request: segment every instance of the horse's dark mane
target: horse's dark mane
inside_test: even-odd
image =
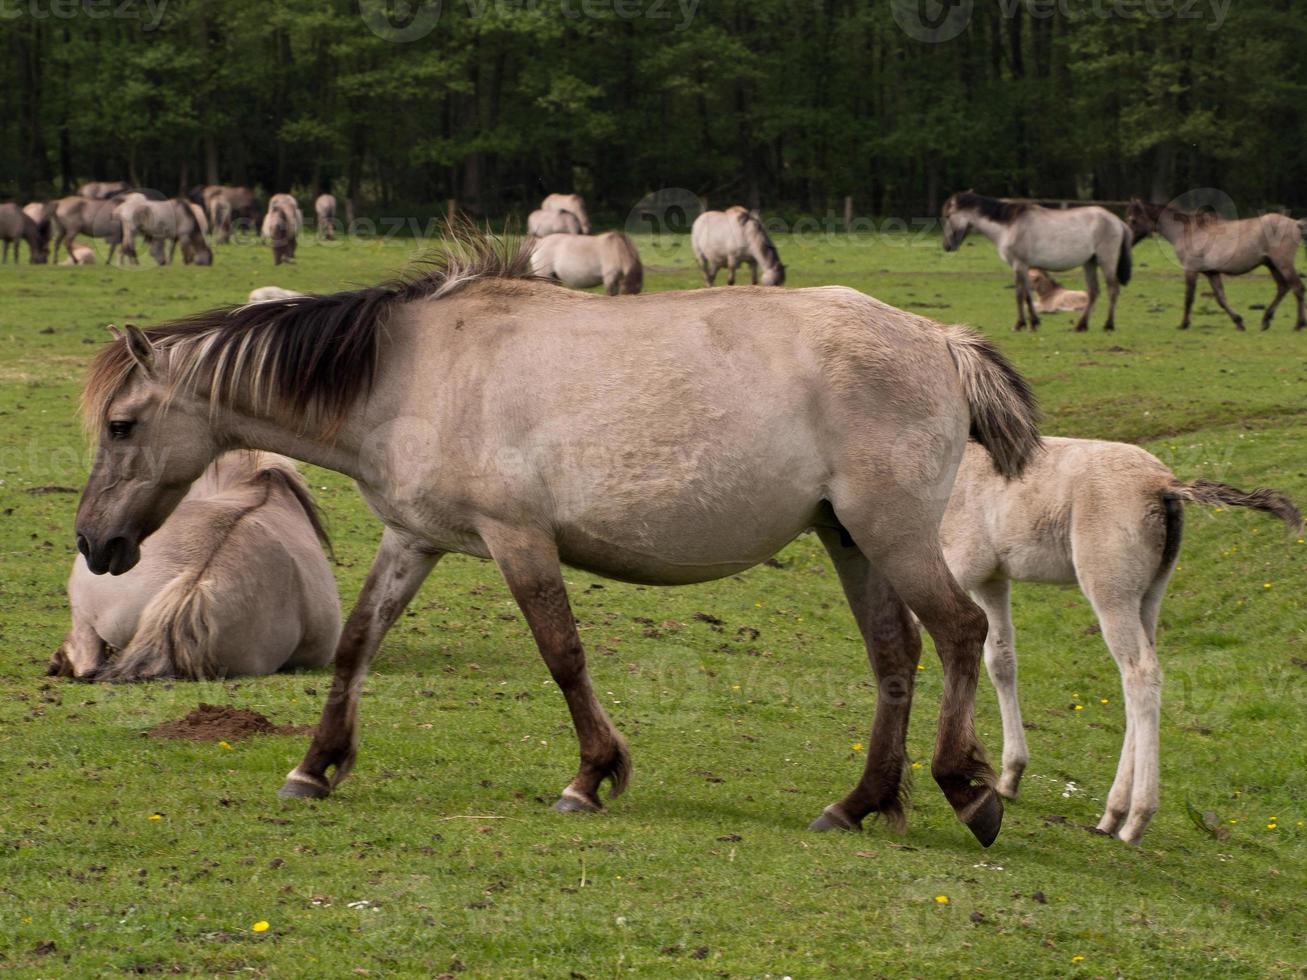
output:
[[[953,200],[957,209],[975,211],[987,218],[1003,224],[1009,223],[1031,208],[1027,203],[1007,200],[980,195],[970,191],[954,194]]]
[[[225,405],[242,395],[264,402],[274,401],[325,431],[334,431],[359,395],[367,396],[374,379],[380,341],[388,315],[396,306],[424,298],[441,298],[479,280],[530,278],[529,250],[522,244],[484,234],[467,225],[448,228],[444,246],[424,260],[422,274],[354,290],[216,309],[146,329],[145,334],[156,348],[167,353],[170,389],[203,391],[215,405]],[[116,339],[101,350],[92,363],[82,399],[83,421],[92,431],[100,425],[111,401],[136,367],[124,339]]]

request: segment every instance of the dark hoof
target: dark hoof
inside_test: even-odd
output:
[[[277,792],[277,797],[285,799],[324,799],[330,795],[330,787],[325,780],[320,779],[293,772]]]
[[[569,789],[564,791],[552,808],[556,811],[562,813],[599,813],[603,811],[603,806],[597,801],[588,799],[576,792]]]
[[[862,829],[860,823],[847,817],[838,804],[832,804],[824,809],[820,816],[810,823],[808,830],[817,832],[840,831],[858,832]]]
[[[1190,324],[1186,322],[1179,325],[1177,329],[1182,331],[1189,330]]]
[[[1235,326],[1236,330],[1241,332],[1246,330],[1245,325],[1242,320],[1237,320],[1239,321],[1235,321]]]
[[[1104,330],[1107,332],[1115,332],[1115,325],[1112,323],[1108,323],[1104,325]]]
[[[1001,800],[996,792],[989,790],[973,806],[963,821],[984,847],[988,848],[996,840],[1001,827],[1004,810]]]
[[[1269,320],[1264,320],[1261,325],[1261,330],[1265,331],[1270,329],[1272,322]]]
[[[1078,324],[1074,329],[1075,332],[1087,332],[1089,328],[1087,324]]]

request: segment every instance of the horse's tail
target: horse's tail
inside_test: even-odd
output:
[[[195,680],[215,677],[218,659],[212,645],[217,633],[212,610],[214,597],[210,583],[204,580],[202,575],[182,574],[173,579],[144,609],[131,643],[96,678],[111,682],[127,682],[173,677]]]
[[[641,291],[643,283],[643,268],[638,252],[630,238],[623,233],[617,232],[617,240],[622,251],[623,260],[622,265],[623,278],[621,290],[622,294],[636,294]]]
[[[1024,378],[989,340],[966,328],[955,326],[946,328],[946,342],[962,381],[971,416],[971,436],[987,450],[997,471],[1008,478],[1018,477],[1040,444],[1037,405],[1032,391]]]
[[[1123,234],[1117,266],[1116,275],[1117,280],[1120,285],[1128,285],[1132,276],[1132,233],[1129,227],[1125,222],[1121,222]]]
[[[1301,534],[1303,530],[1303,517],[1288,495],[1272,489],[1262,488],[1246,491],[1222,483],[1204,480],[1197,480],[1187,484],[1176,480],[1164,490],[1164,495],[1180,500],[1212,505],[1245,507],[1265,512],[1282,519],[1291,534]]]
[[[1298,219],[1297,225],[1300,237],[1300,243],[1307,245],[1307,218]]]

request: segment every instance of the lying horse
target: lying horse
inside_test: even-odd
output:
[[[142,194],[130,194],[118,205],[116,216],[122,228],[122,259],[136,265],[138,261],[135,245],[137,236],[143,236],[149,243],[151,255],[159,265],[169,264],[175,256],[179,241],[182,245],[184,264],[212,265],[212,253],[205,239],[201,224],[192,208],[192,203],[181,199],[158,201],[147,200]]]
[[[335,579],[323,550],[330,545],[306,483],[290,460],[270,453],[227,452],[211,463],[185,494],[183,501],[142,548],[141,560],[132,570],[114,579],[93,575],[79,555],[68,586],[73,624],[49,663],[48,674],[120,682],[172,677],[193,680],[239,675],[266,675],[285,668],[320,667],[330,662],[340,634],[341,617]]]
[[[1034,309],[1040,313],[1077,312],[1085,310],[1088,305],[1088,294],[1083,291],[1066,289],[1042,269],[1031,267],[1028,273],[1029,285],[1034,292]]]
[[[79,242],[75,242],[69,246],[69,256],[60,265],[76,265],[80,266],[96,264],[97,260],[95,250],[90,246]]]
[[[329,193],[322,193],[315,199],[314,204],[317,231],[319,236],[325,240],[334,240],[334,236],[337,205],[336,197]]]
[[[298,298],[306,294],[276,286],[265,286],[252,289],[248,295],[247,303],[255,303]]]
[[[583,235],[581,221],[571,211],[537,209],[528,216],[527,227],[528,236],[540,238],[555,234]]]
[[[109,246],[107,261],[112,263],[114,255],[122,241],[122,228],[115,212],[120,201],[88,198],[76,196],[61,199],[55,203],[52,224],[56,236],[53,251],[56,260],[61,246],[66,246],[70,258],[74,257],[74,248],[76,236],[83,233],[103,239]]]
[[[1281,214],[1271,213],[1248,219],[1228,220],[1209,212],[1187,212],[1165,205],[1155,205],[1134,198],[1129,207],[1127,219],[1137,242],[1155,231],[1171,243],[1185,274],[1185,307],[1179,330],[1189,328],[1198,275],[1205,275],[1219,304],[1240,331],[1245,329],[1243,319],[1228,305],[1221,278],[1222,274],[1241,275],[1265,264],[1278,287],[1276,295],[1263,314],[1262,329],[1268,329],[1278,306],[1289,291],[1293,291],[1298,307],[1297,330],[1307,329],[1307,316],[1304,311],[1304,287],[1295,267],[1296,248],[1305,239],[1302,223]]]
[[[1100,266],[1107,282],[1110,309],[1103,329],[1113,330],[1119,287],[1130,283],[1132,268],[1131,250],[1132,236],[1124,221],[1103,208],[1095,206],[1053,210],[1031,203],[992,198],[966,191],[952,195],[942,209],[945,251],[954,252],[974,227],[996,244],[1000,257],[1014,269],[1018,315],[1014,330],[1022,330],[1026,326],[1025,310],[1029,307],[1031,330],[1040,326],[1027,277],[1030,266],[1057,271],[1083,265],[1089,300],[1075,330],[1086,331],[1099,292],[1097,272]]]
[[[1095,440],[1048,438],[1019,481],[996,478],[980,447],[968,446],[942,524],[941,536],[948,565],[957,580],[985,610],[989,622],[984,661],[998,693],[1003,729],[1003,770],[997,791],[1014,798],[1029,756],[1016,693],[1016,656],[1010,606],[1010,582],[1019,580],[1080,586],[1096,612],[1104,639],[1122,674],[1127,728],[1123,750],[1099,829],[1136,844],[1158,807],[1159,731],[1161,672],[1156,659],[1156,632],[1160,607],[1180,550],[1184,501],[1255,508],[1280,517],[1293,532],[1301,532],[1301,516],[1286,496],[1263,488],[1249,492],[1209,481],[1182,482],[1153,455],[1135,446]]]
[[[759,285],[759,266],[763,269],[761,283],[765,286],[782,286],[785,278],[785,268],[763,224],[757,217],[741,206],[734,206],[724,211],[705,211],[696,218],[691,228],[691,243],[694,254],[703,272],[706,286],[713,287],[717,273],[724,265],[728,271],[727,285],[734,285],[736,269],[741,263],[751,266],[753,285]]]
[[[26,242],[29,250],[29,261],[33,264],[45,264],[48,259],[47,241],[42,235],[38,223],[15,204],[7,202],[0,205],[0,239],[3,243],[2,261],[8,261],[11,244],[15,263],[20,262],[20,242]]]
[[[583,196],[576,194],[555,194],[547,195],[541,205],[541,210],[550,211],[565,211],[576,217],[580,225],[580,233],[584,235],[590,235],[592,230]]]
[[[640,293],[643,281],[643,269],[636,246],[624,232],[612,231],[595,236],[564,234],[554,234],[535,241],[531,254],[531,268],[535,275],[556,280],[571,287],[583,289],[603,284],[608,295]]]
[[[963,328],[942,326],[845,288],[706,290],[633,296],[617,302],[529,278],[529,254],[464,231],[415,279],[334,294],[222,309],[125,335],[97,354],[83,394],[83,418],[101,444],[76,516],[78,547],[92,573],[124,574],[214,454],[240,445],[287,453],[349,475],[385,526],[379,552],[337,649],[335,680],[308,753],[281,788],[283,796],[326,797],[355,764],[359,699],[369,661],[441,556],[454,551],[497,563],[570,710],[580,744],[580,767],[557,801],[559,810],[599,811],[601,782],[623,790],[631,767],[627,746],[594,694],[560,562],[622,580],[657,585],[687,584],[731,576],[765,560],[806,528],[815,527],[834,561],[881,687],[866,768],[857,787],[814,821],[814,829],[854,828],[873,811],[902,826],[907,721],[921,645],[909,607],[932,634],[945,672],[933,772],[953,809],[984,845],[997,835],[1003,811],[971,717],[986,619],[951,578],[940,548],[939,523],[969,432],[986,446],[1000,472],[1017,476],[1039,444],[1031,395],[1023,380],[987,340]]]

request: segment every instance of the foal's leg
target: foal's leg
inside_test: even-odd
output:
[[[855,788],[842,800],[827,807],[809,828],[814,830],[855,829],[869,812],[881,813],[895,830],[905,829],[903,772],[905,761],[905,742],[917,666],[922,647],[917,627],[904,603],[841,529],[819,528],[817,532],[831,557],[865,643],[878,686],[876,709],[863,775]]]
[[[284,797],[324,798],[348,774],[354,762],[357,748],[357,708],[368,667],[384,636],[417,591],[443,553],[430,550],[414,539],[387,527],[360,596],[347,621],[337,646],[335,676],[310,746],[302,762],[287,777],[277,795]],[[327,770],[333,766],[334,772],[328,781]]]
[[[1198,276],[1197,272],[1186,270],[1185,275],[1185,296],[1183,317],[1178,329],[1186,330],[1190,327],[1191,319],[1191,313],[1195,295]]]
[[[597,700],[587,672],[585,656],[567,596],[555,542],[543,532],[501,527],[480,532],[526,619],[542,656],[569,707],[580,746],[580,765],[577,774],[563,790],[554,808],[560,811],[594,812],[603,809],[597,791],[604,778],[611,780],[611,799],[626,789],[631,765],[627,746]]]
[[[1083,313],[1075,328],[1075,332],[1084,332],[1088,330],[1093,309],[1099,293],[1098,278],[1098,264],[1096,258],[1092,258],[1084,264],[1083,268],[1088,298],[1086,308]]]
[[[986,614],[989,625],[984,650],[986,668],[997,694],[1002,721],[1003,735],[1002,773],[996,789],[1003,797],[1016,798],[1021,778],[1028,762],[1028,753],[1017,693],[1017,662],[1010,605],[1010,581],[1004,577],[983,584],[973,590],[973,596]]]
[[[1206,274],[1214,294],[1220,306],[1231,317],[1238,331],[1246,330],[1242,317],[1231,308],[1226,299],[1220,273],[1210,272]]]

